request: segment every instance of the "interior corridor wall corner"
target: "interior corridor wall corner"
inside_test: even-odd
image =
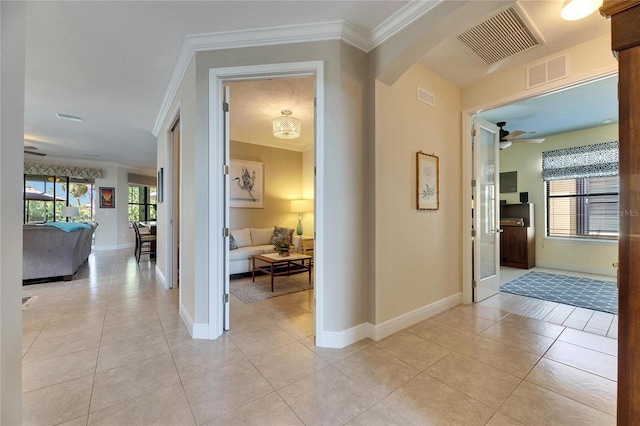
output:
[[[7,425],[22,424],[22,370],[21,366],[22,328],[21,296],[22,292],[22,220],[21,216],[22,196],[21,191],[23,171],[24,108],[25,74],[25,2],[0,2],[0,91],[2,95],[0,99],[0,164],[0,233],[0,424]]]

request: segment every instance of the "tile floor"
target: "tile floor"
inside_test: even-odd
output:
[[[177,290],[164,290],[154,277],[154,265],[143,260],[138,267],[129,250],[96,253],[73,281],[26,286],[22,294],[35,297],[23,314],[23,401],[25,425],[251,425],[344,424],[355,425],[586,425],[615,425],[616,403],[616,346],[614,320],[594,320],[595,313],[574,315],[575,309],[503,293],[477,305],[461,305],[377,342],[366,340],[342,349],[315,348],[313,341],[312,294],[302,292],[247,305],[232,297],[232,330],[216,341],[192,340],[178,317]]]

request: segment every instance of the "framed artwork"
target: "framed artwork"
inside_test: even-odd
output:
[[[426,154],[422,152],[417,152],[417,210],[438,210],[439,206],[439,158],[434,155]]]
[[[229,195],[230,201],[230,207],[241,208],[264,208],[264,163],[239,160],[230,160],[230,171]]]
[[[512,193],[517,192],[517,171],[513,171],[511,172],[504,172],[500,173],[499,177],[500,187],[500,193]]]
[[[115,208],[115,187],[99,187],[99,208]]]
[[[157,197],[156,201],[158,204],[163,202],[164,184],[164,179],[163,168],[160,168],[157,173]]]

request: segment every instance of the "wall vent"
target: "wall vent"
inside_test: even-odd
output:
[[[488,65],[495,63],[501,60],[527,50],[543,43],[542,37],[535,29],[521,9],[514,7],[510,7],[505,10],[459,35],[455,38],[475,56]]]
[[[423,88],[418,86],[417,91],[417,99],[422,102],[433,107],[435,107],[435,97],[434,95]]]
[[[527,67],[526,72],[526,90],[543,84],[561,79],[568,76],[568,53],[564,54]]]

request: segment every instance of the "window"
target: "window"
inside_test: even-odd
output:
[[[156,187],[134,184],[130,183],[128,187],[128,214],[129,222],[136,221],[147,221],[156,220]]]
[[[550,237],[560,237],[617,240],[618,236],[619,218],[618,143],[613,141],[605,143],[546,152],[543,153],[543,178],[545,182],[547,222],[546,234]]]
[[[572,237],[596,239],[617,239],[618,233],[619,214],[618,197],[619,188],[618,177],[596,177],[550,181],[546,182],[548,220],[547,221],[547,235],[553,237]]]
[[[26,174],[24,178],[24,196],[23,223],[37,223],[68,220],[62,214],[62,208],[68,205],[79,207],[80,216],[72,220],[93,220],[93,179],[86,179],[61,176],[31,175]]]

